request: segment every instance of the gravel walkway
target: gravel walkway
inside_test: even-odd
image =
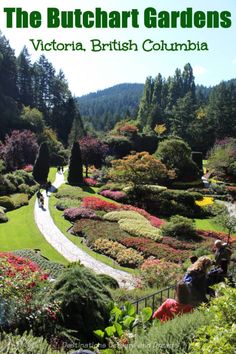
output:
[[[79,261],[85,266],[100,274],[100,273],[109,275],[116,279],[121,287],[124,287],[128,289],[134,288],[134,280],[133,276],[123,271],[118,270],[106,265],[103,263],[95,259],[79,248],[68,239],[57,227],[54,223],[50,213],[48,204],[49,200],[44,190],[43,194],[44,198],[44,208],[38,207],[38,201],[36,200],[34,212],[35,221],[40,231],[45,238],[60,254],[64,256],[67,260],[72,262]],[[54,187],[57,188],[64,183],[64,178],[63,174],[57,173],[55,182],[53,184]]]

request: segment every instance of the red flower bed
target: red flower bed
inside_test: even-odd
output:
[[[93,197],[93,196],[91,197],[87,197],[83,198],[82,207],[87,208],[94,210],[103,210],[108,212],[110,211],[119,210],[120,208],[120,204],[117,204],[110,202],[105,201],[97,197]]]
[[[191,256],[191,252],[184,250],[178,250],[171,247],[167,245],[162,243],[158,243],[151,240],[145,238],[129,237],[124,239],[120,240],[120,244],[121,243],[127,247],[131,247],[143,253],[143,254],[148,257],[150,256],[154,256],[159,259],[165,258],[163,259],[174,262],[184,261]]]
[[[174,238],[175,237],[164,236],[162,240],[162,243],[172,247],[176,249],[187,250],[195,250],[197,247],[202,246],[197,242],[191,242],[181,241]]]

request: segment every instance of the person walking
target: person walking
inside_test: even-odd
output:
[[[41,204],[40,199],[42,195],[41,191],[39,190],[41,189],[39,189],[36,194],[36,195],[38,202],[39,207],[41,207]]]

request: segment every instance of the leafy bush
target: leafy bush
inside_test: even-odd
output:
[[[100,238],[96,240],[95,240],[92,246],[93,249],[98,252],[106,255],[116,260],[120,265],[130,267],[136,267],[140,265],[143,261],[143,256],[138,252],[130,248],[130,249],[127,248],[119,243],[118,242]]]
[[[104,190],[100,192],[100,195],[105,196],[103,197],[109,198],[116,201],[125,201],[127,198],[126,194],[124,193],[125,192],[119,191]]]
[[[60,189],[55,195],[56,198],[60,199],[64,198],[73,199],[77,199],[82,200],[84,197],[88,195],[88,193],[84,191],[83,190],[82,188],[75,186],[63,185]]]
[[[170,236],[181,239],[192,239],[196,238],[197,235],[194,224],[194,221],[185,217],[177,215],[171,217],[169,222],[168,222],[162,226],[162,234],[166,236]]]
[[[4,209],[5,207],[7,211],[14,210],[15,208],[14,202],[13,202],[12,198],[11,198],[7,196],[4,196],[0,197],[0,206],[4,207]]]
[[[23,354],[61,354],[66,353],[62,350],[58,351],[57,350],[53,350],[47,342],[43,337],[35,337],[30,333],[25,333],[22,335],[15,335],[11,333],[0,333],[0,353],[16,354],[14,353]]]
[[[171,262],[167,262],[163,260],[153,259],[147,259],[142,265],[140,269],[140,279],[143,286],[160,288],[173,284],[180,278],[181,268],[180,266],[175,264]]]
[[[96,219],[98,218],[96,214],[93,210],[84,208],[71,208],[64,210],[63,216],[68,220],[70,221],[74,221],[77,219],[83,218],[92,219]]]
[[[236,315],[236,289],[224,286],[226,284],[221,284],[223,285],[217,289],[220,291],[220,296],[212,300],[210,304],[209,309],[203,309],[202,312],[204,315],[207,311],[212,317],[210,322],[206,326],[202,325],[202,327],[198,330],[194,340],[190,347],[190,353],[193,354],[216,353],[217,354],[234,354],[236,347],[235,327]]]
[[[98,277],[105,286],[107,286],[112,289],[117,289],[119,288],[119,284],[118,284],[117,280],[110,276],[106,274],[99,274],[97,275]]]
[[[170,321],[163,323],[158,322],[160,321],[155,321],[152,328],[147,332],[145,332],[136,336],[135,341],[130,347],[131,348],[126,351],[131,354],[143,354],[144,352],[148,352],[154,354],[184,354],[188,353],[189,345],[195,336],[196,330],[209,320],[207,316],[196,310],[194,313],[187,314],[177,317]]]
[[[14,206],[15,209],[25,205],[28,205],[28,195],[23,193],[18,193],[20,194],[15,194],[11,195],[11,199],[13,200]]]
[[[5,213],[5,208],[0,207],[0,223],[4,223],[8,221],[8,218],[6,214]]]
[[[236,186],[228,186],[227,189],[228,193],[232,196],[235,201],[236,197]]]
[[[81,205],[81,200],[75,199],[65,198],[61,198],[57,200],[55,205],[58,210],[64,211],[65,209],[74,208],[79,208]]]
[[[154,227],[149,223],[145,220],[138,220],[134,221],[130,219],[122,219],[118,222],[121,229],[121,230],[125,231],[131,235],[139,237],[146,237],[154,240],[155,241],[160,240],[162,239],[161,232],[160,230]]]
[[[52,285],[50,297],[51,301],[58,300],[61,304],[61,318],[59,318],[59,322],[68,329],[75,330],[80,339],[83,341],[93,340],[93,331],[98,328],[103,328],[108,325],[109,315],[109,311],[113,303],[109,292],[96,275],[90,270],[80,266],[75,266],[66,269],[56,281]]]

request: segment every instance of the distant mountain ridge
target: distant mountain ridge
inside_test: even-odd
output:
[[[79,107],[80,113],[85,124],[87,123],[92,125],[94,129],[102,131],[112,129],[116,122],[130,115],[132,117],[136,116],[137,111],[141,97],[143,92],[144,84],[136,83],[122,83],[106,89],[84,95],[76,99]]]

